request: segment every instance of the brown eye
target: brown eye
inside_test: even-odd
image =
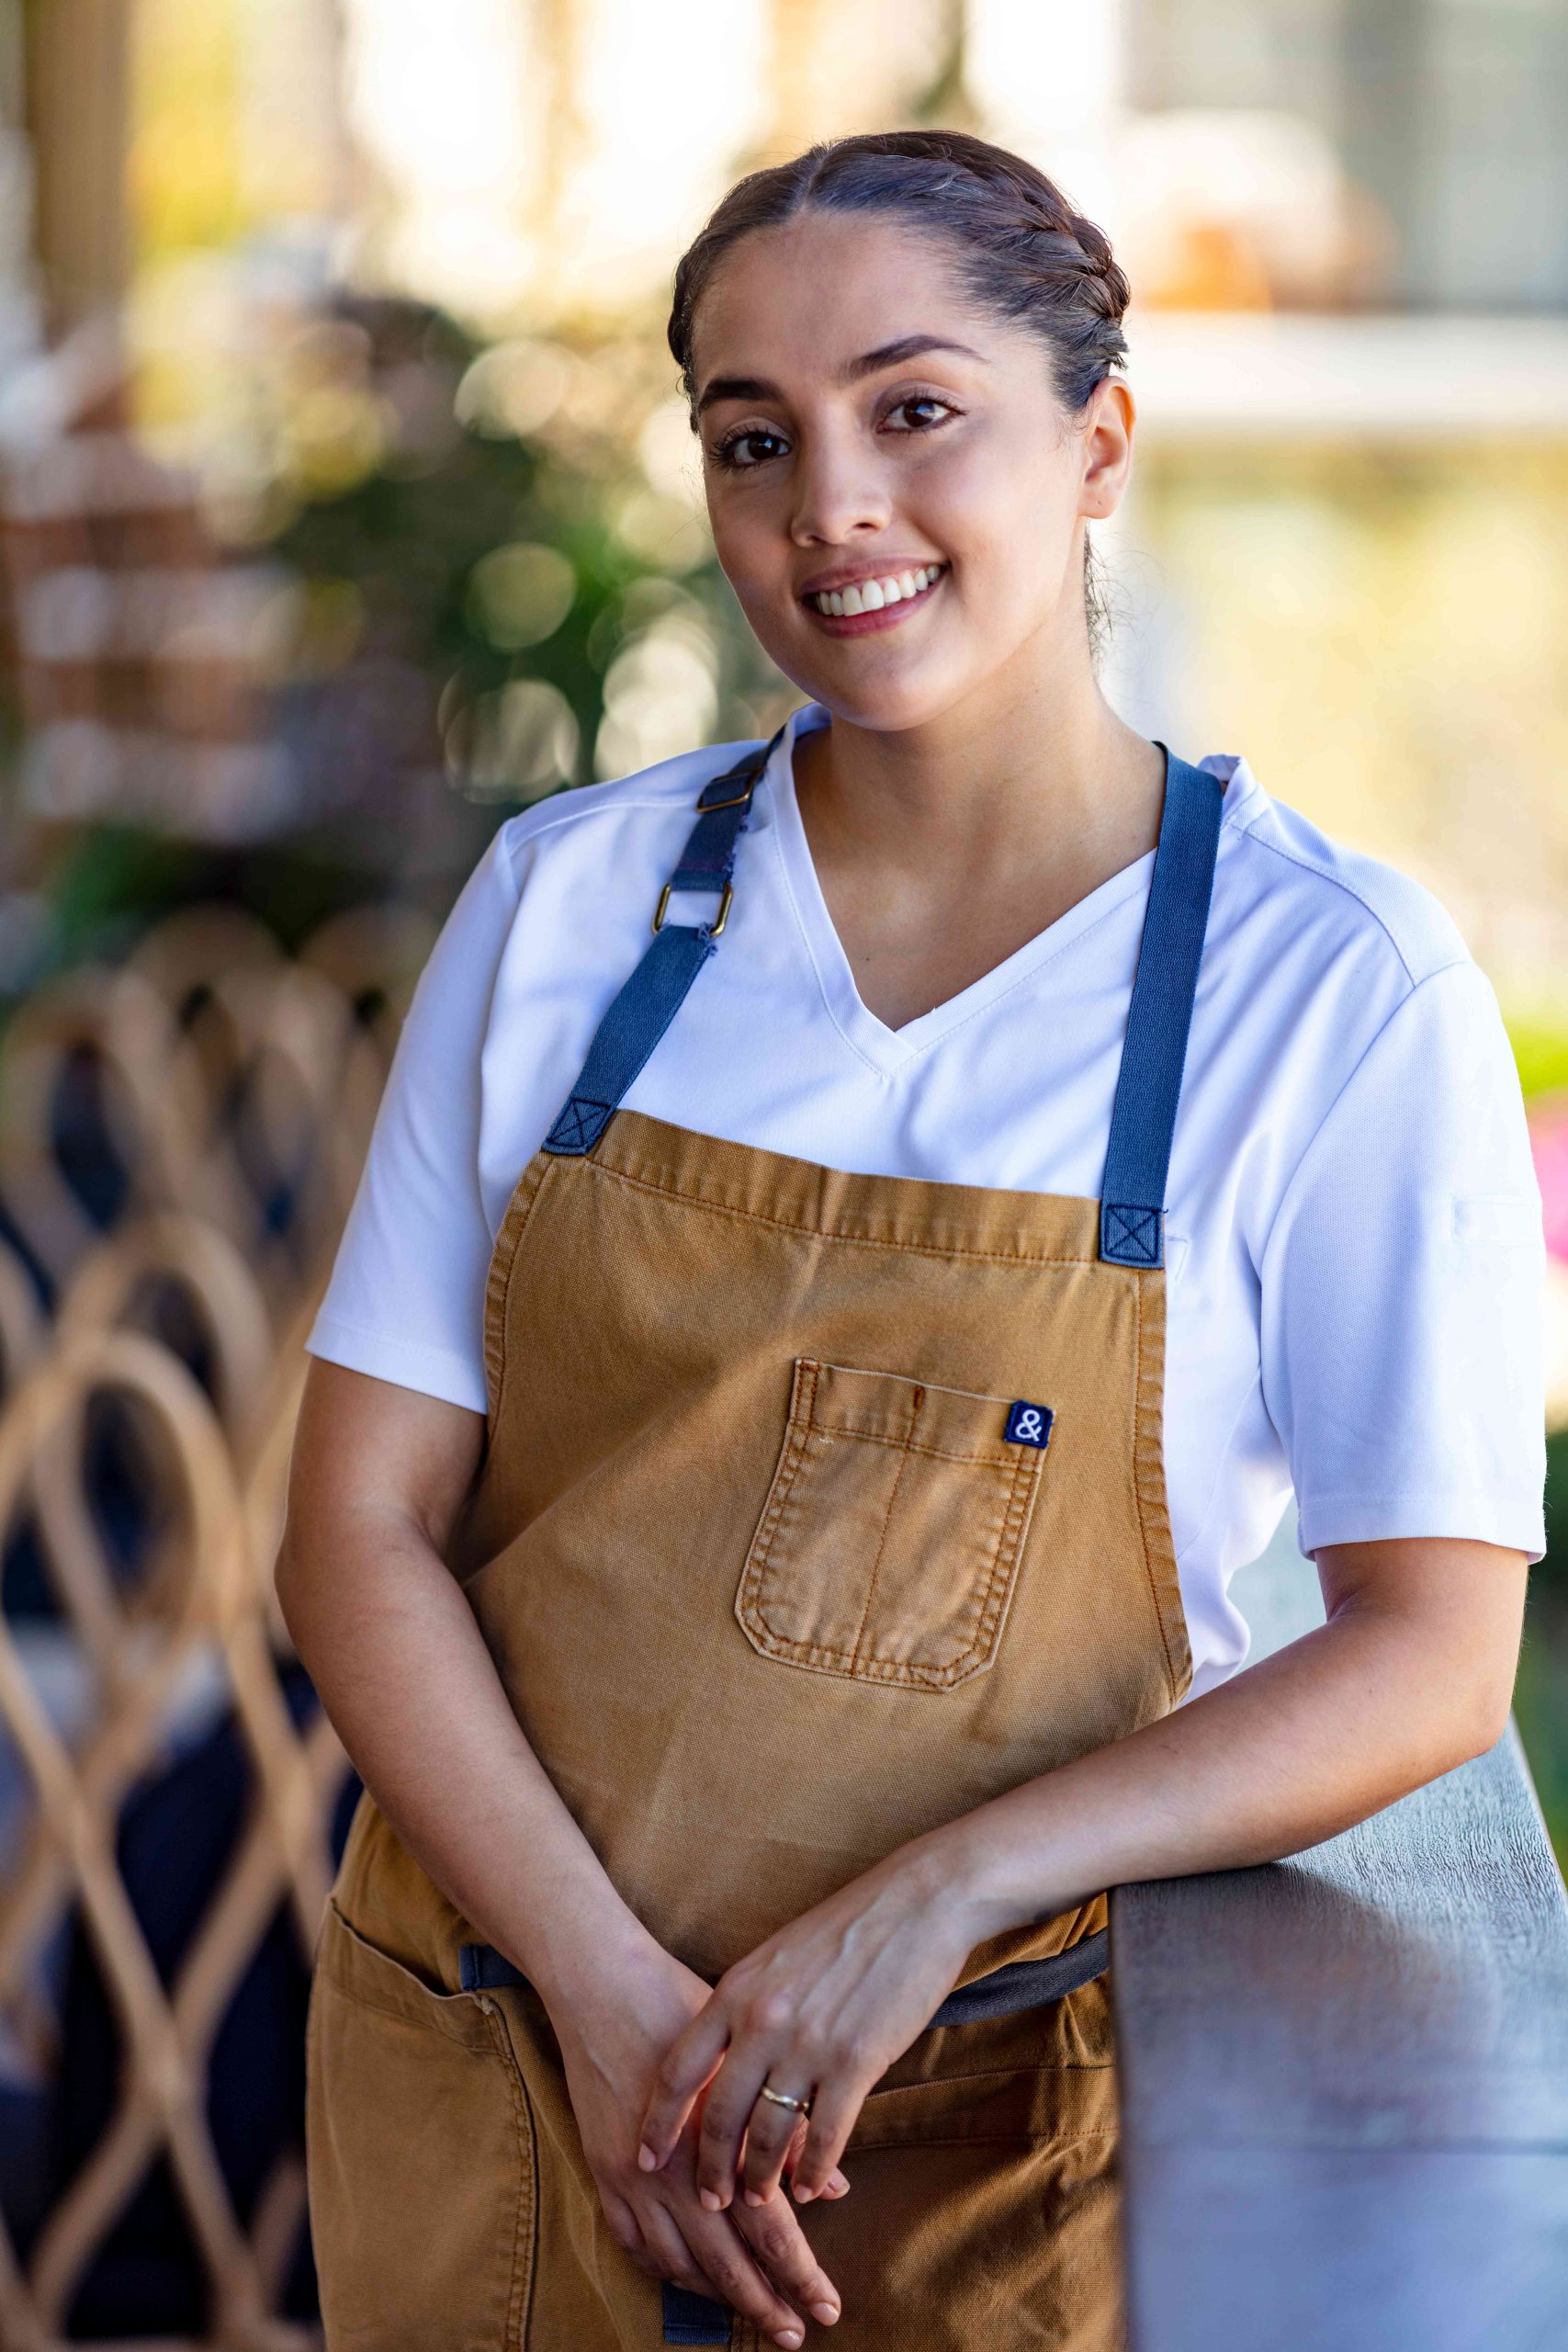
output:
[[[769,462],[766,458],[744,458],[736,454],[746,443],[773,442],[782,444],[782,436],[762,428],[742,428],[733,433],[715,447],[713,453],[714,459],[719,466],[731,470],[750,470],[760,464]]]
[[[891,417],[901,410],[926,409],[941,410],[950,416],[958,413],[951,403],[934,395],[908,395],[900,399],[888,413]],[[924,431],[931,430],[942,421],[940,417],[928,423],[919,424],[911,429]]]

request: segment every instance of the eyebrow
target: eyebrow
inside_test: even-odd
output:
[[[984,355],[960,343],[929,334],[914,333],[847,361],[836,373],[835,382],[845,387],[865,377],[931,350],[953,352],[988,365]],[[696,413],[700,415],[710,404],[726,399],[760,400],[782,398],[777,386],[761,378],[735,376],[712,379],[697,401]]]

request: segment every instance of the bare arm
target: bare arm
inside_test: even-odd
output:
[[[1517,1659],[1526,1584],[1525,1555],[1467,1540],[1408,1539],[1325,1547],[1316,1557],[1327,1623],[1131,1737],[1007,1794],[960,1824],[954,1858],[969,1900],[994,1928],[1046,1915],[1109,1884],[1261,1863],[1316,1844],[1493,1746],[1506,1726]]]
[[[288,1628],[340,1737],[372,1794],[412,1854],[481,1936],[511,1958],[540,1993],[558,2034],[576,2121],[612,2233],[642,2269],[732,2302],[780,2344],[799,2345],[803,2310],[830,2324],[839,2299],[786,2201],[776,2193],[757,2214],[704,2211],[695,2188],[695,2126],[657,2183],[636,2170],[636,2128],[659,2057],[710,1996],[706,1983],[666,1952],[624,1902],[525,1736],[462,1589],[445,1564],[445,1549],[480,1460],[485,1423],[479,1414],[313,1358],[297,1426],[276,1586]],[[829,2194],[849,2185],[834,2167]]]
[[[1075,1905],[1110,1885],[1265,1862],[1316,1843],[1489,1747],[1505,1728],[1517,1662],[1526,1581],[1525,1555],[1469,1540],[1414,1539],[1328,1546],[1316,1556],[1329,1622],[1227,1682],[1132,1736],[1016,1788],[897,1850],[738,1962],[665,2060],[642,2134],[658,2160],[679,2124],[693,2078],[708,2083],[697,2179],[727,2199],[734,2187],[740,2133],[763,2079],[817,2084],[810,2131],[795,2172],[795,2193],[817,2191],[839,2156],[867,2089],[917,2033],[979,1940]],[[744,2183],[765,2191],[776,2177],[761,2122],[748,2137]]]

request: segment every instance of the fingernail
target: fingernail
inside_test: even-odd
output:
[[[700,2189],[700,2200],[707,2211],[714,2211],[723,2210],[721,2200],[717,2193],[706,2188]]]
[[[646,2171],[657,2168],[659,2162],[657,2154],[647,2143],[640,2143],[637,2152],[637,2162],[640,2168]]]
[[[748,2187],[744,2193],[747,2203],[752,2206],[759,2206],[766,2201],[761,2192]]]
[[[803,2331],[793,2329],[785,2329],[777,2333],[774,2339],[779,2345],[788,2347],[798,2347],[803,2342]]]
[[[810,2200],[817,2193],[808,2186],[797,2181],[794,2186],[794,2194],[797,2201],[803,2202]]]
[[[825,2324],[829,2324],[837,2321],[840,2314],[840,2307],[831,2301],[824,2301],[814,2304],[810,2307],[815,2317]]]

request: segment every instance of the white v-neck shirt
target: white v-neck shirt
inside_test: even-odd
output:
[[[1163,1441],[1169,1509],[1198,1693],[1245,1663],[1248,1631],[1227,1594],[1232,1575],[1264,1549],[1294,1490],[1301,1547],[1401,1536],[1470,1537],[1541,1555],[1543,1463],[1542,1217],[1516,1069],[1491,987],[1435,898],[1392,868],[1342,848],[1263,789],[1242,758],[1213,754],[1202,762],[1227,784],[1213,895],[1166,1199],[1168,1328]],[[830,714],[809,702],[795,710],[755,791],[724,937],[625,1099],[629,1107],[689,1128],[850,1170],[1097,1198],[1154,854],[1118,872],[977,981],[895,1031],[863,1005],[820,889],[793,790],[792,742]],[[462,889],[414,990],[331,1280],[306,1344],[319,1357],[484,1412],[483,1302],[491,1248],[516,1182],[572,1087],[601,1015],[646,947],[655,900],[694,820],[697,791],[749,747],[739,741],[687,752],[617,781],[568,790],[505,820]],[[707,896],[672,899],[672,920],[710,918]]]

